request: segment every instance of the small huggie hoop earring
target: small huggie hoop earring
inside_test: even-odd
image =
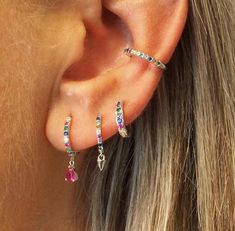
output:
[[[65,149],[70,159],[69,161],[68,170],[65,176],[65,181],[70,182],[74,182],[78,180],[78,176],[75,170],[75,156],[79,153],[77,152],[72,150],[70,138],[70,133],[72,117],[71,116],[67,116],[65,121],[64,128],[64,141]]]
[[[116,118],[116,122],[118,129],[119,134],[124,138],[128,137],[128,134],[125,124],[123,109],[123,107],[121,101],[118,101],[116,104],[116,108],[115,112]]]
[[[98,150],[99,154],[97,160],[98,166],[101,172],[103,170],[106,160],[104,153],[103,141],[102,136],[102,118],[100,114],[99,113],[96,119],[96,134],[98,146]]]

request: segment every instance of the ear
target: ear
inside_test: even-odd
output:
[[[113,0],[107,0],[103,2],[103,8],[95,6],[94,2],[88,9],[82,8],[81,15],[85,15],[82,20],[86,30],[86,38],[84,41],[83,53],[78,60],[72,60],[73,65],[67,67],[67,69],[56,81],[52,102],[49,112],[47,124],[47,136],[51,143],[59,150],[64,150],[63,141],[63,126],[66,115],[72,115],[73,119],[71,131],[71,137],[72,145],[74,150],[81,150],[92,146],[96,144],[96,127],[95,120],[98,113],[102,114],[103,122],[102,128],[103,140],[107,139],[117,133],[117,129],[115,121],[115,105],[120,99],[123,103],[126,124],[129,124],[138,117],[150,100],[159,83],[162,71],[146,61],[136,57],[131,58],[122,53],[124,48],[129,47],[142,51],[159,59],[164,63],[169,62],[180,38],[185,24],[188,8],[188,4],[187,0],[137,0],[127,0],[123,1]],[[94,14],[95,19],[85,11],[92,10],[92,6],[104,11]],[[98,0],[95,4],[101,4]]]

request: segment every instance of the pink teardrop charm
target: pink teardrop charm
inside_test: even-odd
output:
[[[68,168],[68,170],[65,176],[65,181],[70,182],[74,182],[78,180],[78,176],[74,168]]]

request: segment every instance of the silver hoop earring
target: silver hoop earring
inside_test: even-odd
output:
[[[116,104],[116,108],[115,112],[116,118],[116,122],[118,129],[119,134],[124,138],[128,137],[128,134],[125,123],[124,116],[123,108],[121,100],[120,102],[119,100]]]
[[[98,146],[98,150],[99,154],[97,159],[97,163],[100,170],[101,171],[103,170],[106,160],[104,153],[103,141],[102,136],[102,118],[100,114],[99,113],[96,119],[96,134]]]
[[[65,176],[65,181],[70,182],[74,182],[78,180],[78,176],[75,170],[75,156],[79,153],[77,152],[72,150],[70,137],[70,133],[72,118],[71,116],[67,116],[65,121],[64,128],[64,140],[65,150],[67,153],[70,159],[69,161],[68,170]]]

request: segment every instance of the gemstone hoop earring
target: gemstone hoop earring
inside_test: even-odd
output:
[[[116,108],[115,112],[116,118],[116,122],[118,129],[119,134],[124,138],[128,137],[128,133],[126,127],[124,117],[123,106],[121,101],[118,101],[116,104]]]
[[[102,136],[102,118],[100,114],[98,114],[98,116],[96,118],[96,134],[98,146],[98,150],[99,154],[97,160],[98,166],[101,172],[103,170],[106,160],[104,153],[103,141]]]
[[[64,128],[64,141],[65,149],[70,159],[69,161],[68,170],[65,176],[65,181],[70,182],[74,182],[78,180],[78,176],[75,170],[75,156],[79,153],[77,152],[72,150],[70,138],[70,133],[72,117],[71,116],[67,116],[65,121]]]

